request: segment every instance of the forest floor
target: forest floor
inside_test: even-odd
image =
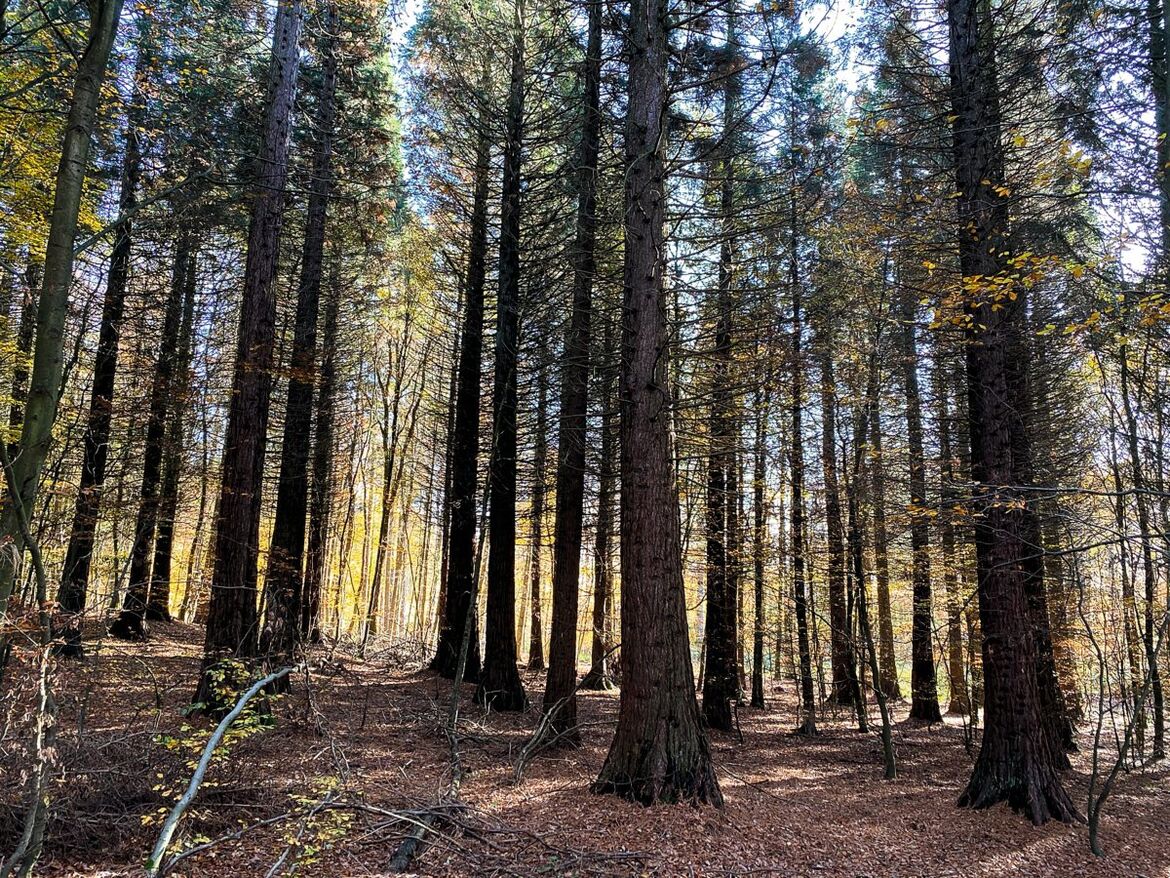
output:
[[[587,791],[604,759],[616,718],[618,693],[581,693],[584,747],[539,755],[516,784],[515,761],[539,714],[487,715],[471,704],[467,686],[460,725],[461,754],[467,772],[456,808],[448,809],[411,864],[412,874],[432,876],[714,876],[719,875],[862,876],[1170,876],[1170,773],[1165,766],[1124,776],[1101,824],[1106,858],[1091,856],[1084,825],[1033,826],[1003,806],[981,813],[954,806],[972,764],[959,722],[926,728],[900,720],[896,729],[899,778],[883,781],[879,740],[853,732],[848,716],[821,718],[821,737],[794,737],[795,703],[789,686],[772,693],[767,712],[740,709],[741,736],[715,736],[711,743],[726,804],[723,810],[676,805],[647,808]],[[381,876],[420,816],[447,791],[451,777],[450,747],[443,731],[451,685],[428,672],[397,669],[402,656],[372,651],[365,662],[344,654],[315,656],[310,686],[298,676],[292,695],[274,704],[275,725],[236,740],[212,769],[176,839],[180,848],[274,818],[280,818],[182,860],[172,876]],[[156,624],[152,640],[143,646],[100,643],[85,662],[63,664],[56,680],[61,702],[54,812],[38,875],[100,878],[138,874],[158,832],[158,817],[186,781],[206,723],[182,718],[180,710],[191,698],[202,640],[199,628]],[[0,842],[6,851],[15,837],[20,797],[10,742],[6,742],[0,797]],[[1089,756],[1080,754],[1066,780],[1077,802],[1085,802]],[[525,682],[537,702],[544,675],[529,674]]]

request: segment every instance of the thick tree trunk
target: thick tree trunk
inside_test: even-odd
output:
[[[303,568],[309,485],[309,468],[318,317],[328,208],[332,178],[332,148],[336,78],[335,46],[338,17],[335,3],[326,2],[321,23],[323,32],[320,39],[322,72],[314,126],[315,142],[287,396],[275,514],[267,569],[266,592],[268,603],[261,648],[273,669],[288,665],[302,636]],[[287,689],[290,684],[288,675],[279,681],[278,688]]]
[[[203,662],[204,668],[195,700],[216,712],[220,700],[210,669],[226,659],[254,657],[257,649],[257,588],[260,514],[274,352],[276,304],[274,283],[283,221],[290,127],[297,84],[302,0],[290,0],[277,4],[267,89],[267,100],[251,213],[231,399],[225,436],[221,487],[216,519],[215,549]]]
[[[88,416],[83,439],[83,460],[79,487],[57,601],[62,611],[69,614],[80,614],[85,611],[95,534],[99,518],[109,448],[114,391],[132,245],[133,221],[127,218],[114,232],[93,375]],[[139,134],[144,125],[143,94],[146,74],[152,64],[149,49],[149,24],[143,23],[140,27],[133,79],[133,92],[126,124],[118,209],[119,215],[129,216],[136,208],[141,169]],[[64,633],[67,653],[80,653],[80,618],[69,622]]]
[[[600,84],[602,42],[602,2],[593,0],[588,5],[588,29],[584,63],[584,105],[577,189],[576,238],[573,256],[574,284],[572,311],[564,349],[561,384],[561,411],[558,450],[554,547],[552,630],[550,636],[549,666],[543,704],[545,714],[556,713],[551,719],[551,728],[571,744],[580,739],[576,726],[577,629],[586,457],[586,442],[596,234],[597,177],[601,127]],[[608,544],[605,557],[595,558],[595,580],[592,653],[593,663],[582,686],[605,688],[609,685],[604,630],[598,631],[599,616],[603,626],[608,613]],[[597,542],[601,544],[601,517],[610,513],[599,505]]]
[[[909,465],[910,531],[911,538],[913,607],[912,624],[911,719],[926,722],[941,722],[933,648],[932,592],[929,537],[930,517],[926,504],[925,457],[918,371],[917,322],[914,293],[910,288],[899,291],[899,315],[901,323],[900,354],[905,400]]]
[[[668,12],[665,0],[634,0],[630,7],[628,91],[626,126],[626,187],[621,405],[621,462],[622,686],[618,728],[593,791],[612,793],[647,804],[682,800],[723,804],[695,697],[682,573],[680,528],[670,431],[669,350],[664,280],[665,124],[670,99],[666,83],[669,49]]]
[[[72,273],[74,244],[93,131],[109,58],[122,8],[122,0],[94,0],[88,6],[90,13],[86,44],[78,63],[58,165],[40,297],[37,304],[36,331],[28,388],[18,420],[22,428],[16,454],[12,454],[11,482],[20,496],[22,509],[32,510],[38,491],[42,469],[52,443],[52,430],[57,414],[64,363],[64,335]],[[10,543],[0,555],[0,617],[6,612],[25,543],[16,503],[6,502],[0,510],[0,543]]]
[[[988,284],[981,284],[964,306],[970,320],[967,366],[972,474],[978,492],[975,503],[979,609],[983,638],[984,736],[970,782],[958,802],[962,806],[983,808],[1005,800],[1039,825],[1052,818],[1071,820],[1077,811],[1061,783],[1058,768],[1061,759],[1045,730],[1036,669],[1036,644],[1029,613],[1026,574],[1030,521],[1036,512],[1020,489],[1019,442],[1013,442],[1024,410],[1018,371],[1009,361],[1019,350],[1023,302],[1016,290],[1002,297]],[[1007,271],[1008,213],[1004,187],[1004,168],[992,22],[985,0],[948,0],[951,90],[960,259],[963,276],[973,280],[1001,278]]]
[[[498,710],[522,710],[528,703],[518,671],[515,626],[516,461],[517,441],[517,380],[520,303],[520,214],[522,147],[524,117],[524,0],[514,0],[511,76],[508,98],[502,191],[493,407],[493,432],[490,457],[488,590],[485,623],[484,665],[476,693],[477,702]]]

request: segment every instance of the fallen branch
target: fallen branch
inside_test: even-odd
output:
[[[172,809],[163,825],[151,855],[146,864],[146,875],[150,878],[157,878],[168,847],[180,820],[195,798],[216,749],[229,728],[253,697],[266,687],[294,671],[297,667],[287,667],[258,680],[242,695],[233,708],[220,722],[209,739],[185,792]]]

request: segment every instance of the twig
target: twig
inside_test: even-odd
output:
[[[202,782],[215,750],[231,725],[251,699],[264,688],[294,671],[297,667],[286,667],[258,680],[242,695],[233,708],[220,722],[209,739],[185,792],[172,809],[163,825],[151,855],[146,864],[146,875],[150,878],[157,878],[168,847],[180,820],[193,801]]]

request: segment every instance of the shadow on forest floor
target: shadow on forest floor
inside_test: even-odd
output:
[[[769,692],[769,711],[739,710],[742,737],[716,735],[711,742],[727,806],[722,810],[676,806],[644,807],[587,792],[604,759],[616,719],[617,693],[581,692],[582,748],[545,752],[529,764],[519,785],[513,782],[515,760],[539,714],[488,714],[471,704],[468,684],[461,711],[464,810],[451,813],[414,862],[415,874],[432,876],[807,875],[834,876],[1170,876],[1170,771],[1163,766],[1124,777],[1101,825],[1107,858],[1092,858],[1083,825],[1035,827],[1003,806],[975,813],[954,807],[971,765],[957,721],[926,728],[901,721],[896,730],[900,777],[884,781],[879,739],[854,732],[848,712],[820,717],[823,734],[811,740],[790,734],[797,718],[791,686]],[[218,837],[283,813],[290,816],[181,862],[173,874],[187,876],[264,876],[291,843],[283,872],[312,876],[383,876],[400,842],[415,827],[400,812],[432,807],[450,781],[449,750],[443,731],[451,684],[425,672],[389,668],[340,654],[316,656],[311,688],[298,677],[292,695],[273,704],[277,724],[232,744],[229,753],[215,765],[180,833],[180,844]],[[58,772],[49,841],[38,874],[100,878],[137,874],[157,832],[157,816],[189,776],[188,762],[206,723],[180,715],[193,690],[202,642],[201,629],[179,623],[156,626],[153,640],[137,646],[102,642],[85,662],[62,664],[56,683],[61,696]],[[10,848],[19,816],[19,753],[10,730],[0,773],[0,844]],[[1088,753],[1080,753],[1065,781],[1083,810],[1088,778]],[[544,675],[525,675],[530,697],[537,704]]]

